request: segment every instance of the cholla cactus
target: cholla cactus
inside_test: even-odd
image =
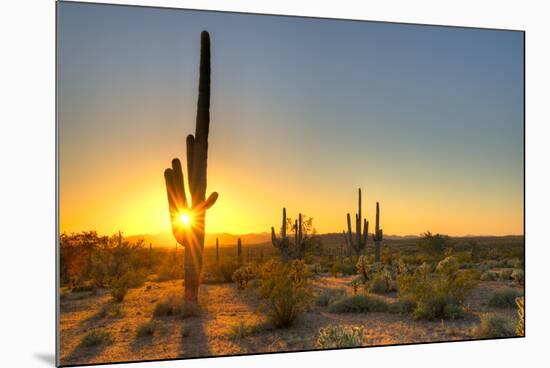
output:
[[[363,255],[361,255],[358,260],[356,264],[357,273],[362,276],[365,281],[368,280],[369,275],[370,267],[368,263],[367,257]]]
[[[317,342],[317,348],[323,349],[351,347],[358,347],[363,345],[365,338],[365,328],[362,326],[355,326],[349,329],[347,329],[340,325],[329,325],[319,330],[319,336]]]
[[[289,267],[289,271],[291,276],[296,283],[300,283],[304,281],[311,276],[311,273],[308,268],[306,264],[303,260],[295,260],[290,263]]]
[[[367,244],[368,234],[368,226],[369,224],[367,220],[362,218],[361,190],[359,187],[358,192],[358,212],[355,216],[355,223],[356,231],[354,235],[352,232],[351,218],[350,213],[347,213],[347,233],[343,230],[344,237],[349,250],[351,257],[351,252],[355,253],[355,255],[359,256],[365,252]]]
[[[290,243],[287,237],[287,225],[286,208],[283,208],[283,214],[281,230],[281,235],[279,239],[276,235],[274,227],[271,228],[272,244],[279,250],[281,254],[281,258],[283,263],[288,263]]]
[[[436,268],[436,271],[446,276],[451,280],[455,278],[458,272],[459,268],[459,264],[456,258],[452,256],[449,256],[439,262]]]
[[[521,297],[517,297],[515,300],[518,309],[517,310],[517,316],[518,316],[516,328],[516,334],[519,336],[525,336],[525,311],[524,304],[525,300],[523,296]]]
[[[245,289],[249,281],[251,281],[254,277],[255,276],[253,271],[251,267],[247,266],[243,266],[239,268],[233,273],[233,279],[237,284],[238,289],[242,290]]]

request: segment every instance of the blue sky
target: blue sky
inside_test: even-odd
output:
[[[211,231],[242,232],[266,231],[278,221],[283,204],[291,213],[304,212],[313,217],[320,232],[339,231],[345,224],[345,212],[355,211],[356,187],[366,188],[368,217],[374,209],[374,201],[381,201],[387,233],[405,234],[428,230],[457,234],[522,234],[523,228],[523,33],[519,32],[288,17],[65,3],[59,3],[58,39],[61,212],[62,228],[75,231],[96,228],[108,233],[122,227],[132,233],[163,231],[167,228],[162,170],[174,156],[183,157],[185,136],[194,130],[200,31],[209,30],[212,40],[212,117],[210,143],[209,190],[220,191],[220,202],[212,212]]]

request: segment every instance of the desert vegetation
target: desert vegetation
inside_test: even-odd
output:
[[[181,161],[175,157],[164,173],[173,244],[147,244],[144,240],[126,237],[122,232],[112,235],[101,235],[94,231],[62,235],[60,239],[61,359],[63,364],[94,363],[351,347],[518,336],[524,336],[524,238],[520,236],[496,237],[453,237],[428,231],[417,236],[397,237],[382,231],[381,203],[376,202],[373,232],[369,234],[369,222],[363,210],[362,191],[358,189],[358,206],[354,222],[350,213],[345,214],[347,227],[342,233],[317,234],[313,217],[297,211],[295,218],[289,218],[283,203],[280,229],[273,226],[265,241],[249,245],[239,237],[233,244],[221,244],[218,238],[211,244],[205,244],[207,229],[206,214],[219,197],[215,191],[207,198],[208,139],[210,123],[210,35],[204,31],[201,36],[199,87],[195,133],[186,138],[186,182]]]

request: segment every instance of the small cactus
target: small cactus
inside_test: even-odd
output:
[[[286,208],[283,208],[283,214],[281,230],[281,235],[279,239],[276,235],[274,227],[271,228],[272,244],[279,250],[281,254],[281,258],[283,263],[287,263],[288,262],[290,243],[287,237],[287,225]]]

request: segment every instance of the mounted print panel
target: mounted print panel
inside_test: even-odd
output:
[[[176,359],[517,337],[524,335],[524,32],[520,31],[283,16],[69,2],[57,2],[58,292],[58,364],[63,366]]]

